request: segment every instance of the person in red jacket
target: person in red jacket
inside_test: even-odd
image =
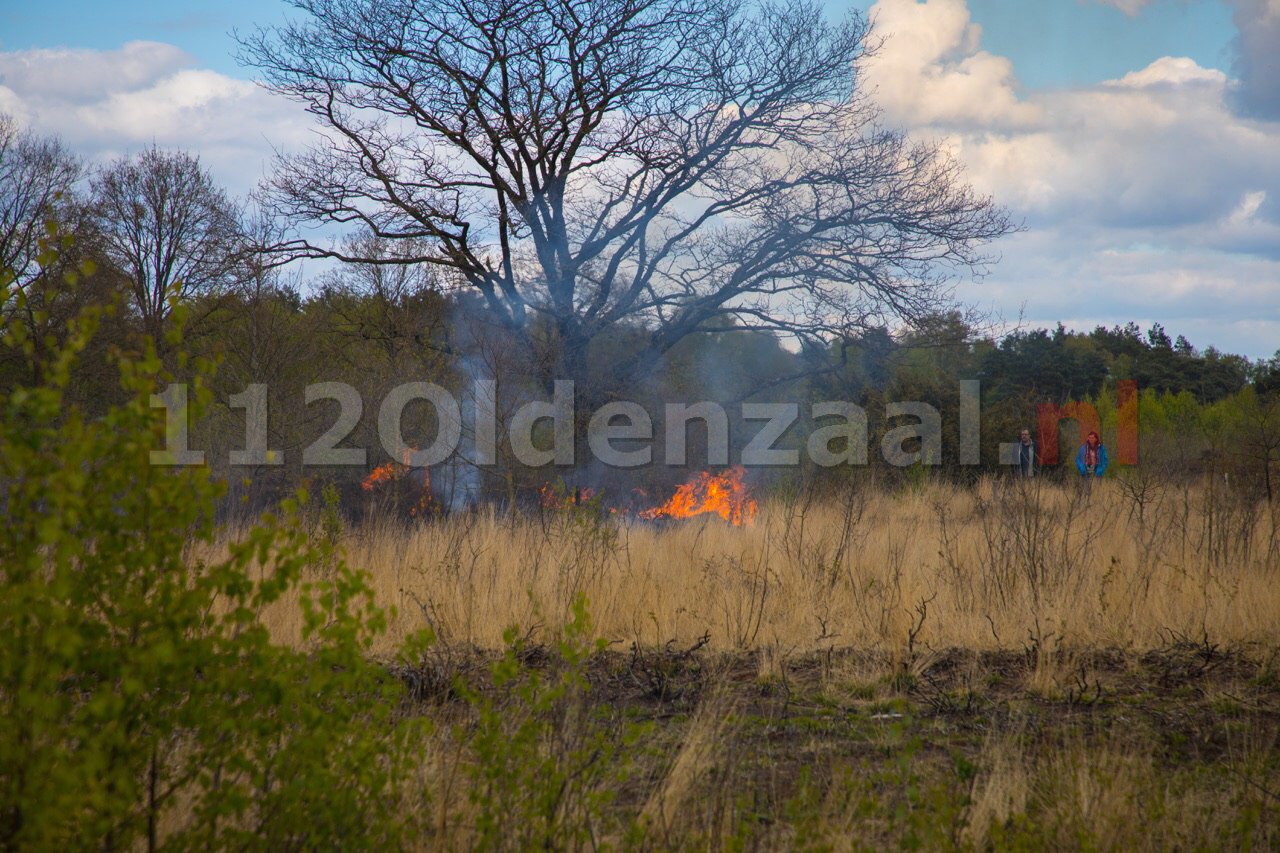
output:
[[[1091,490],[1092,481],[1103,476],[1109,461],[1107,452],[1097,432],[1089,431],[1085,443],[1081,445],[1077,454],[1076,461],[1077,468],[1082,478],[1086,493]]]

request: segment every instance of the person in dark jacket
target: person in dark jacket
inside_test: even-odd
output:
[[[1034,477],[1038,463],[1036,449],[1029,428],[1022,428],[1017,449],[1017,464],[1015,477],[1026,479]]]
[[[1102,443],[1097,432],[1090,431],[1085,442],[1079,449],[1076,459],[1077,468],[1083,480],[1086,492],[1091,490],[1092,481],[1103,476],[1109,461],[1106,449]]]

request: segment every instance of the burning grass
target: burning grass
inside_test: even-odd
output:
[[[673,519],[690,519],[705,514],[715,514],[724,521],[734,526],[741,526],[754,520],[758,509],[758,502],[752,496],[745,482],[745,470],[740,466],[735,466],[719,474],[711,472],[699,472],[678,488],[669,500],[655,507],[640,512],[639,516],[644,519],[668,518]]]
[[[368,494],[381,497],[389,493],[395,498],[404,497],[409,517],[413,518],[424,517],[435,508],[429,468],[411,465],[410,455],[416,449],[410,448],[405,451],[401,462],[388,462],[374,468],[360,484],[363,491]]]
[[[612,643],[688,644],[707,634],[711,648],[751,650],[767,647],[786,655],[842,647],[904,655],[954,646],[977,650],[1072,647],[1158,648],[1176,638],[1208,638],[1214,643],[1280,645],[1280,527],[1277,509],[1197,487],[1166,487],[1144,494],[1140,506],[1128,491],[1107,481],[1086,500],[1070,488],[989,481],[971,490],[937,484],[903,494],[851,488],[842,495],[741,502],[727,511],[729,520],[754,517],[754,523],[735,526],[717,510],[657,526],[559,497],[563,510],[505,516],[489,510],[413,523],[368,524],[343,533],[349,560],[370,572],[382,603],[396,607],[386,652],[410,631],[429,624],[443,640],[497,649],[506,626],[558,626],[579,593],[589,602],[598,636]],[[680,493],[647,515],[670,520],[666,508],[686,499]]]
[[[750,524],[754,519],[759,507],[746,481],[745,469],[741,466],[733,466],[720,472],[706,471],[696,473],[674,491],[668,500],[655,504],[644,489],[634,488],[622,503],[606,500],[608,496],[590,487],[570,487],[560,481],[543,485],[539,490],[539,507],[544,510],[575,510],[587,506],[596,506],[621,519],[636,518],[644,520],[679,520],[692,519],[702,515],[713,515],[734,526]]]

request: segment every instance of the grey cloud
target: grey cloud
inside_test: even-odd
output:
[[[174,45],[145,41],[132,41],[117,50],[102,51],[89,49],[52,48],[0,53],[0,84],[28,98],[54,98],[67,103],[88,103],[103,94],[134,91],[148,86],[157,79],[192,65],[194,58]]]
[[[0,109],[41,133],[55,134],[92,161],[104,161],[152,144],[193,151],[234,194],[248,193],[269,168],[274,149],[294,150],[309,139],[311,120],[301,108],[247,81],[193,66],[193,58],[175,46],[154,42],[131,42],[114,51],[52,49],[0,52]]]
[[[965,283],[958,295],[980,306],[996,306],[1010,322],[1021,310],[1024,328],[1052,327],[1061,320],[1068,328],[1087,331],[1100,324],[1108,326],[1133,320],[1145,327],[1155,320],[1202,348],[1209,345],[1253,357],[1269,357],[1280,344],[1280,259],[1235,253],[1207,245],[1170,245],[1172,234],[1162,229],[1131,229],[1122,233],[1054,225],[1017,235],[1001,243],[1002,261],[982,284]]]
[[[1280,0],[1230,0],[1235,8],[1233,17],[1238,29],[1238,34],[1234,42],[1236,52],[1234,71],[1239,83],[1235,93],[1238,106],[1246,115],[1269,120],[1280,120]]]

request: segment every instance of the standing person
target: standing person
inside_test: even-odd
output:
[[[1020,438],[1017,448],[1017,466],[1015,476],[1021,479],[1034,478],[1038,464],[1036,448],[1029,429],[1024,427],[1020,433]]]
[[[1078,470],[1083,479],[1084,487],[1087,494],[1091,491],[1092,481],[1103,476],[1109,461],[1107,452],[1097,432],[1090,431],[1085,442],[1079,449],[1076,460]]]

